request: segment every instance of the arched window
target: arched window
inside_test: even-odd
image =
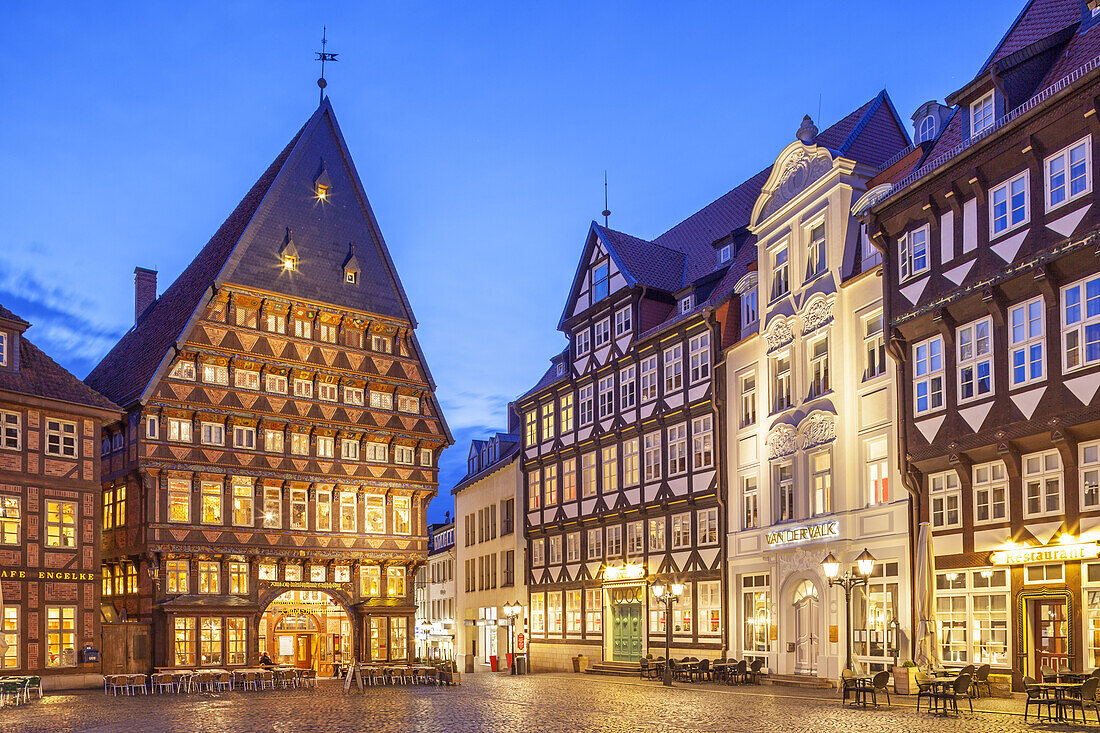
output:
[[[816,585],[811,580],[804,580],[795,588],[793,600],[795,605],[807,598],[817,598],[818,592]]]
[[[294,615],[292,616],[285,616],[280,619],[276,627],[276,631],[317,631],[317,625],[313,617],[306,615]]]
[[[934,137],[936,129],[936,122],[934,116],[928,115],[920,123],[918,131],[918,142],[922,142],[930,140]]]

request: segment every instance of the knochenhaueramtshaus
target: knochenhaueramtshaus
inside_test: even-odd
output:
[[[427,556],[426,507],[437,490],[437,458],[452,440],[434,395],[434,384],[415,335],[416,321],[328,99],[323,102],[174,283],[158,299],[154,273],[138,268],[134,325],[85,381],[126,409],[125,420],[108,428],[103,441],[103,600],[108,616],[152,625],[151,656],[144,665],[228,667],[254,663],[263,650],[275,661],[328,672],[334,662],[351,659],[392,660],[411,657],[414,640],[411,578]],[[129,664],[141,667],[141,645],[126,641],[132,624],[105,624],[105,671]]]

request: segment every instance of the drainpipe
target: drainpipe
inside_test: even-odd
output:
[[[725,427],[721,419],[725,406],[725,357],[721,349],[721,327],[714,308],[707,308],[706,321],[711,331],[712,353],[717,349],[722,358],[714,362],[711,375],[712,383],[713,443],[714,459],[718,477],[716,493],[719,510],[719,527],[725,529],[720,534],[721,580],[723,617],[728,628],[730,619],[726,585],[727,571],[725,560],[728,556],[727,549],[728,519],[726,496],[728,489],[728,470],[725,459]],[[728,632],[723,632],[723,640],[722,659],[728,656]]]

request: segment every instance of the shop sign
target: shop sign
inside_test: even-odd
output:
[[[770,546],[793,544],[816,540],[825,539],[839,536],[839,521],[830,521],[824,523],[769,532],[765,536],[766,542]]]
[[[49,570],[0,568],[0,580],[29,580],[85,582],[93,582],[99,580],[99,573],[94,571],[78,572]]]
[[[517,652],[524,652],[525,650],[526,639],[525,634],[521,632],[516,637],[516,648]]]
[[[629,563],[618,566],[607,566],[604,570],[604,580],[609,581],[630,580],[643,578],[645,574],[645,569],[643,565],[635,563]]]
[[[1097,558],[1100,554],[1100,544],[1094,543],[1081,543],[1061,544],[1042,547],[1024,547],[993,552],[990,556],[990,563],[997,565],[1018,565],[1036,563],[1072,561]]]
[[[325,582],[303,581],[269,580],[262,580],[260,585],[265,587],[282,588],[297,590],[336,590],[349,591],[351,588],[351,582]]]

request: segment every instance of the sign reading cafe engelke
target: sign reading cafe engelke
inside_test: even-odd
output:
[[[764,536],[769,546],[792,544],[839,536],[839,521],[830,521],[819,524],[780,530],[768,533]]]

